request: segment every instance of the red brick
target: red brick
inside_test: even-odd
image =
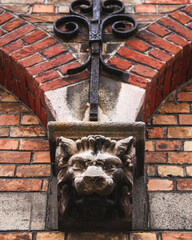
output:
[[[47,180],[43,180],[42,191],[47,191],[48,189],[49,181]]]
[[[139,63],[141,63],[154,68],[159,70],[163,68],[164,66],[165,65],[161,62],[153,58],[148,56],[132,50],[130,49],[124,48],[126,47],[121,47],[117,53],[121,56],[127,58],[125,59],[129,59],[135,61]]]
[[[56,41],[51,37],[47,37],[49,38],[44,39],[32,44],[32,45],[27,46],[21,49],[20,51],[13,54],[12,55],[13,58],[17,60],[19,60],[23,58],[34,54],[35,53],[39,52],[41,50],[45,49],[47,47],[52,45],[56,43]]]
[[[141,5],[136,5],[135,8],[135,12],[138,13],[156,13],[156,6],[155,5],[147,4],[143,4]]]
[[[31,22],[36,23],[36,22],[39,23],[39,22],[41,23],[45,22],[44,23],[52,22],[52,23],[54,22],[61,17],[63,17],[63,14],[39,14],[35,13],[37,14],[20,14],[20,16],[26,20]],[[33,2],[34,4],[34,1]]]
[[[20,86],[21,98],[22,102],[26,104],[27,106],[28,104],[27,90],[26,81],[26,73],[25,68],[20,65],[18,65],[19,69],[19,74]]]
[[[50,153],[48,152],[35,152],[33,162],[36,163],[50,163]]]
[[[164,134],[165,130],[164,128],[155,127],[153,128],[148,129],[150,128],[147,129],[148,138],[164,138]]]
[[[9,128],[5,127],[0,127],[0,137],[8,137],[9,135]]]
[[[180,190],[186,190],[184,191],[188,190],[192,190],[192,180],[190,179],[184,179],[186,180],[182,179],[178,179],[177,182],[177,189]]]
[[[41,108],[41,121],[45,127],[46,129],[47,127],[47,114],[45,109],[43,108]]]
[[[24,125],[34,125],[39,124],[38,120],[32,115],[25,115],[23,116],[22,116],[21,120],[21,124]]]
[[[173,57],[170,55],[166,53],[161,50],[155,48],[153,49],[149,52],[149,54],[158,59],[162,61],[169,62],[170,62]]]
[[[8,164],[10,165],[1,164],[0,167],[0,177],[14,177],[15,165],[12,165]]]
[[[67,51],[61,44],[59,45],[60,44],[53,46],[47,49],[42,52],[47,58],[50,58],[59,54],[63,53]]]
[[[184,240],[188,240],[192,239],[192,233],[182,232],[178,233],[180,232],[169,232],[165,233],[162,233],[162,240],[178,240],[182,239]]]
[[[183,24],[185,24],[191,21],[191,18],[185,14],[181,12],[177,11],[172,13],[171,12],[170,16],[178,21]]]
[[[18,240],[16,239],[21,240],[32,240],[32,233],[2,233],[4,234],[0,234],[0,239],[3,240]]]
[[[170,33],[171,32],[167,29],[156,23],[152,23],[154,24],[151,24],[146,28],[157,35],[161,37],[164,37]]]
[[[54,13],[55,9],[55,6],[53,5],[37,4],[34,4],[33,9],[32,7],[32,12],[35,13]]]
[[[47,140],[41,140],[37,139],[31,140],[27,140],[21,139],[20,142],[20,150],[38,150],[42,151],[45,150],[49,150],[49,145]]]
[[[110,65],[112,65],[114,67],[124,70],[128,70],[132,65],[133,64],[120,58],[114,57],[109,60]],[[68,71],[65,71],[71,68],[69,67],[71,66],[65,66],[64,65],[65,69],[62,69],[62,67],[60,68],[63,74]]]
[[[50,176],[50,165],[44,165],[46,164],[41,165],[39,164],[35,164],[37,165],[32,165],[18,166],[17,169],[17,174],[16,172],[17,177],[46,177]]]
[[[170,0],[145,0],[145,3],[150,3],[165,4],[170,4]],[[171,4],[183,4],[190,3],[190,0],[171,0]]]
[[[3,46],[11,42],[20,38],[33,30],[34,30],[35,26],[34,26],[30,24],[26,24],[26,25],[18,29],[16,29],[16,30],[5,35],[0,39],[0,46]]]
[[[161,152],[146,152],[145,155],[145,163],[166,163],[166,157],[165,153]]]
[[[6,12],[0,15],[0,24],[2,24],[11,19],[14,17],[13,15],[7,12]]]
[[[60,233],[48,232],[44,232],[40,233],[37,233],[37,235],[36,240],[63,240],[64,238],[64,233],[58,232]]]
[[[164,88],[165,87],[161,86],[157,89],[156,94],[156,108],[160,105],[163,100],[163,94]]]
[[[17,28],[23,24],[25,22],[23,20],[19,18],[16,18],[12,20],[5,24],[3,27],[5,30],[10,31],[15,30],[13,29]]]
[[[19,127],[11,127],[10,134],[11,137],[36,137],[45,136],[45,132],[43,128],[40,126],[21,126]]]
[[[150,82],[151,81],[147,80],[146,79],[136,75],[131,75],[130,73],[128,81],[129,83],[134,85],[137,86],[144,88],[148,88],[147,87]]]
[[[33,95],[28,91],[28,98],[29,106],[34,113],[35,111],[35,100]]]
[[[166,151],[170,150],[168,151],[172,150],[176,151],[180,150],[180,145],[181,145],[180,141],[170,141],[165,140],[161,141],[156,141],[156,150],[159,151]]]
[[[20,152],[22,151],[18,152],[14,151],[9,152],[7,151],[5,152],[1,151],[0,158],[0,163],[29,163],[30,161],[31,153],[29,152]]]
[[[184,11],[188,14],[192,16],[192,5],[187,6],[189,7],[184,8]]]
[[[12,59],[10,59],[11,61],[11,72],[18,80],[18,66],[17,62]]]
[[[147,51],[150,47],[147,43],[141,40],[134,38],[132,39],[127,42],[126,43],[127,46],[132,47],[132,48],[137,50],[143,52]]]
[[[28,70],[30,74],[34,75],[38,75],[40,73],[50,69],[58,66],[68,62],[72,60],[73,58],[73,56],[69,53],[64,54],[66,55],[62,55],[55,58],[47,62],[41,63],[37,65],[32,67]]]
[[[179,115],[179,124],[182,125],[192,125],[192,116],[191,115],[183,114],[181,115]]]
[[[189,41],[186,40],[177,34],[175,33],[172,34],[167,37],[167,40],[171,41],[176,44],[183,47],[187,45],[190,45]]]
[[[0,139],[0,149],[3,150],[16,150],[18,147],[18,140],[8,139]]]
[[[45,92],[47,91],[56,89],[60,87],[72,84],[82,80],[88,79],[89,76],[87,72],[85,71],[83,72],[81,72],[81,73],[66,77],[66,78],[55,80],[50,81],[45,83],[40,86],[41,94],[43,93],[41,92]]]
[[[131,73],[132,72],[142,76],[143,77],[152,79],[155,78],[158,72],[157,71],[150,68],[146,67],[142,65],[136,65],[131,69]]]
[[[189,104],[185,103],[178,104],[172,103],[167,103],[163,104],[158,110],[158,113],[189,113],[190,111]]]
[[[19,115],[14,115],[2,114],[4,115],[0,115],[0,125],[19,125],[20,117]]]
[[[37,30],[36,30],[33,32],[23,37],[23,39],[25,42],[30,43],[30,44],[35,42],[36,41],[41,39],[47,36],[47,33],[39,29]]]
[[[39,54],[35,54],[35,55],[28,57],[24,59],[19,62],[23,67],[29,67],[33,65],[41,62],[45,60],[41,57],[41,55]]]
[[[192,164],[192,153],[190,152],[177,152],[179,153],[174,152],[172,153],[168,153],[168,163],[181,164],[186,164],[184,163],[191,164]]]
[[[18,50],[24,47],[26,45],[22,42],[24,41],[18,40],[16,41],[11,43],[7,45],[3,48],[3,52],[4,51],[8,54],[13,53],[13,52]]]
[[[176,116],[172,115],[155,115],[153,118],[153,125],[177,125],[177,120]]]
[[[138,36],[155,46],[156,46],[164,50],[168,51],[168,52],[176,55],[177,54],[181,51],[181,48],[167,41],[162,38],[155,35],[145,30],[144,30],[140,32],[139,32]]]
[[[159,20],[159,22],[163,25],[180,34],[188,40],[192,41],[192,31],[185,27],[179,23],[167,17],[165,17]]]
[[[168,191],[173,190],[173,181],[165,179],[149,179],[148,183],[147,187],[148,185],[148,191]]]
[[[35,77],[35,81],[39,82],[37,83],[41,83],[57,78],[61,77],[60,76],[58,72],[54,70],[49,70],[51,71],[48,71],[38,75],[39,76]],[[70,64],[66,65],[67,66]]]
[[[41,189],[41,185],[42,181],[37,179],[32,179],[34,180],[28,179],[16,179],[12,180],[8,179],[0,179],[0,191],[17,191],[21,192],[30,191],[40,191]]]

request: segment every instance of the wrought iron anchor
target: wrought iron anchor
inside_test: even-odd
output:
[[[79,67],[67,70],[67,74],[75,74],[80,72],[84,70],[89,66],[91,66],[90,91],[90,121],[98,121],[98,109],[99,87],[100,66],[101,64],[102,68],[111,73],[119,76],[124,75],[122,71],[106,64],[103,58],[102,53],[102,40],[103,32],[106,26],[112,24],[112,31],[115,36],[121,38],[127,38],[132,36],[136,33],[138,24],[134,18],[126,14],[123,14],[125,10],[125,6],[121,1],[117,0],[107,0],[101,3],[101,0],[94,0],[91,2],[88,0],[77,0],[72,2],[70,6],[70,11],[71,15],[62,17],[55,21],[54,26],[54,31],[57,36],[63,39],[69,39],[75,36],[78,32],[79,27],[78,23],[86,25],[89,30],[89,55],[87,61]],[[92,19],[91,21],[85,16],[82,13],[92,13]],[[110,14],[102,20],[100,18],[101,12]],[[130,29],[126,30],[126,23],[131,23],[133,27]],[[59,29],[64,24],[66,28],[66,32]],[[81,12],[80,14],[75,10],[78,6]]]

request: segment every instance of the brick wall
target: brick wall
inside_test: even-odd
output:
[[[158,109],[159,105],[175,88],[192,78],[191,65],[191,22],[192,10],[191,6],[185,7],[192,1],[184,0],[176,0],[172,1],[162,0],[133,0],[129,1],[125,0],[126,10],[136,17],[142,27],[146,28],[119,48],[119,42],[105,44],[106,56],[110,64],[119,68],[130,74],[130,78],[125,80],[129,83],[146,89],[146,95],[145,122],[149,118],[147,125],[146,158],[146,175],[149,203],[149,229],[146,233],[114,234],[107,234],[84,233],[80,234],[70,233],[47,232],[45,225],[45,212],[42,206],[46,206],[46,197],[50,170],[48,152],[48,144],[45,131],[29,109],[2,88],[0,94],[0,180],[1,202],[7,202],[7,213],[0,218],[8,216],[9,204],[13,195],[21,202],[18,206],[22,207],[23,199],[28,201],[31,207],[41,209],[39,216],[30,212],[25,224],[26,228],[21,231],[15,223],[8,223],[16,228],[7,230],[0,229],[0,240],[45,240],[53,239],[58,240],[93,239],[100,240],[104,239],[131,240],[187,240],[192,239],[192,233],[187,231],[191,229],[191,214],[190,205],[192,182],[191,142],[192,137],[191,122],[192,86],[191,82],[175,92]],[[46,127],[46,116],[44,94],[47,91],[62,87],[88,78],[88,73],[84,72],[72,77],[65,74],[68,67],[80,65],[77,61],[58,40],[51,36],[52,32],[52,22],[64,14],[68,14],[68,6],[71,1],[61,2],[57,0],[18,1],[12,0],[2,0],[0,6],[15,13],[0,10],[0,44],[1,48],[0,75],[0,83],[11,91],[33,110]],[[184,214],[181,220],[176,213],[174,221],[169,219],[168,215],[162,210],[160,216],[158,211],[163,204],[167,203],[173,207],[172,202],[177,203],[178,210]],[[74,42],[70,49],[79,59],[84,60],[87,47],[86,40],[82,45],[83,37]],[[176,194],[182,196],[186,204],[176,201]],[[119,51],[111,58],[111,48],[114,54],[114,48]],[[168,16],[162,17],[167,13],[175,11]],[[34,193],[39,204],[32,197]],[[2,219],[6,228],[6,219]],[[158,22],[147,25],[155,20]],[[155,114],[151,115],[157,107]],[[22,209],[18,207],[18,213]],[[173,231],[167,233],[167,229]],[[163,198],[167,200],[163,203]],[[13,14],[17,13],[20,17]],[[24,219],[21,215],[20,220]]]

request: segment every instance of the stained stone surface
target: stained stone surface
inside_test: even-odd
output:
[[[134,122],[141,110],[144,102],[145,90],[136,86],[106,78],[102,76],[100,80],[99,93],[98,122],[102,122],[109,121]],[[46,98],[46,102],[48,110],[53,115],[47,120],[52,120],[69,122],[80,121],[89,121],[89,82],[87,80],[76,84],[61,88],[51,91],[45,93]]]
[[[0,196],[0,230],[2,231],[15,230],[44,230],[45,228],[45,224],[46,202],[46,193],[1,193]]]
[[[192,193],[150,193],[149,195],[150,211],[149,219],[150,223],[150,227],[153,229],[157,229],[184,230],[188,230],[192,229],[192,210],[191,206],[192,200]]]

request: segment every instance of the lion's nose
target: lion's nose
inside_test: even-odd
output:
[[[95,186],[102,186],[105,181],[105,178],[102,176],[84,176],[83,179],[86,184],[93,184]]]

